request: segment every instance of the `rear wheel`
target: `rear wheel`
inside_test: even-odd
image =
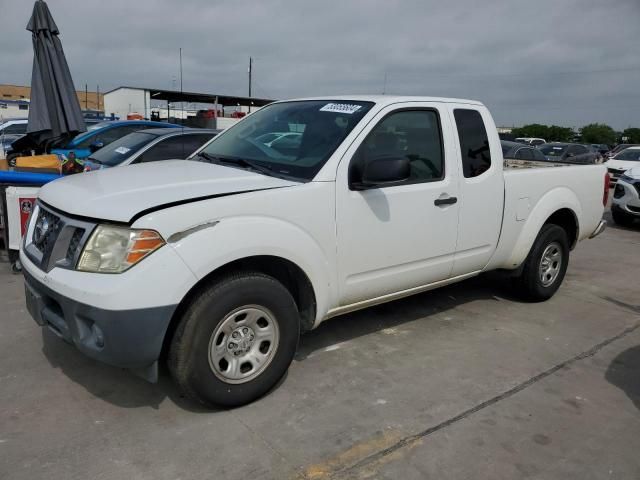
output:
[[[195,298],[186,309],[175,332],[170,348],[168,362],[173,377],[186,395],[207,406],[217,405],[231,407],[248,403],[264,395],[284,376],[294,356],[298,342],[300,325],[297,307],[289,291],[274,278],[255,272],[235,274],[214,283]]]
[[[635,221],[633,216],[622,211],[614,207],[611,212],[613,219],[615,223],[621,226],[630,226]]]
[[[516,279],[516,287],[519,293],[529,301],[541,301],[546,300],[553,296],[560,286],[564,278],[568,264],[569,256],[569,246],[566,231],[557,225],[549,224],[543,226],[536,239],[525,262],[522,272]]]

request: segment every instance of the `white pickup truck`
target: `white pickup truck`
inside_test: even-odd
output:
[[[158,362],[165,359],[181,390],[203,404],[240,405],[264,395],[284,375],[293,358],[300,335],[332,317],[469,278],[489,270],[510,270],[522,295],[533,301],[546,300],[556,292],[564,277],[572,247],[604,230],[602,216],[608,193],[608,177],[604,165],[504,165],[498,133],[488,110],[476,101],[421,97],[362,96],[306,99],[273,103],[250,115],[212,140],[188,161],[166,161],[67,177],[44,186],[27,228],[21,253],[28,309],[35,320],[95,359],[132,370],[151,381],[157,380]]]

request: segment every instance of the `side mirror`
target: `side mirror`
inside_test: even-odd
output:
[[[98,141],[93,143],[89,146],[89,149],[92,154],[93,153],[100,149],[104,147],[104,143],[100,141]]]
[[[356,190],[361,190],[389,186],[406,181],[410,176],[410,162],[408,158],[402,157],[385,156],[383,157],[377,157],[369,160],[365,160],[365,163],[360,182],[353,182],[351,187]]]

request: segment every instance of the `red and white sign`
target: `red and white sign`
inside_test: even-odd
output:
[[[34,207],[36,198],[34,197],[19,197],[20,215],[20,227],[21,237],[25,235],[26,229],[27,221]]]

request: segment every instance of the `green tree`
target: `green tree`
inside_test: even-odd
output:
[[[529,137],[542,138],[547,139],[549,128],[548,126],[540,124],[529,124],[522,127],[516,128],[512,130],[512,134],[516,137]]]
[[[581,138],[583,143],[602,144],[606,144],[611,145],[615,143],[617,138],[616,133],[609,125],[594,123],[585,126],[580,129]]]
[[[516,137],[529,137],[542,138],[549,142],[553,141],[564,142],[568,142],[572,141],[575,134],[572,128],[553,125],[549,126],[541,124],[529,124],[522,127],[513,129],[512,134]]]
[[[548,127],[548,136],[544,138],[549,142],[553,141],[560,142],[572,142],[575,135],[575,133],[572,128],[567,127],[563,127],[555,125],[551,125],[553,126]]]
[[[640,128],[626,128],[622,133],[622,137],[628,137],[628,139],[624,142],[627,143],[640,144]]]

